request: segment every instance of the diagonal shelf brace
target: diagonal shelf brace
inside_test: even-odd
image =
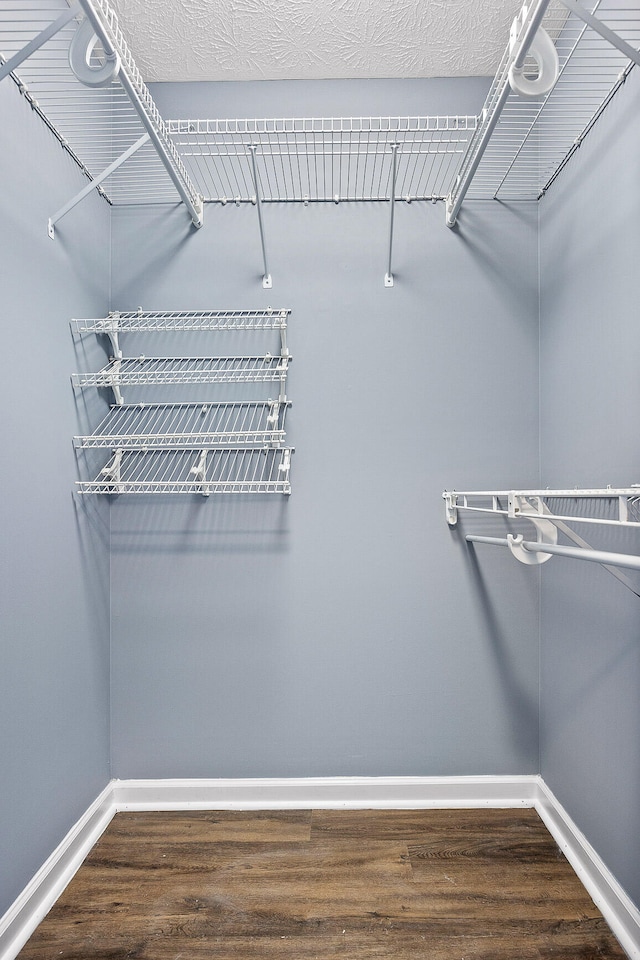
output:
[[[54,228],[55,224],[105,180],[119,167],[136,152],[150,140],[150,134],[146,133],[138,140],[100,174],[94,178],[72,199],[49,218],[48,225],[48,234],[51,239],[55,239],[55,233]]]
[[[77,0],[72,5],[28,43],[17,53],[3,64],[0,68],[0,82],[18,67],[21,63],[42,46],[80,13],[81,9]]]
[[[609,27],[583,7],[581,3],[576,0],[561,0],[564,6],[571,12],[581,19],[592,29],[618,49],[621,53],[636,64],[640,66],[640,51],[636,49],[629,44]]]

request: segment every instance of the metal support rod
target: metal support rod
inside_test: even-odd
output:
[[[630,45],[616,33],[594,16],[579,3],[578,0],[561,0],[564,6],[582,20],[596,32],[613,45],[622,53],[636,64],[640,66],[640,52]]]
[[[620,566],[640,570],[640,556],[636,556],[611,552],[530,541],[522,541],[520,545],[527,551],[534,553],[547,553],[572,558],[600,563],[605,565]],[[508,546],[510,542],[505,538],[500,538],[471,535],[466,535],[466,541],[493,545]]]
[[[12,72],[26,59],[57,33],[81,12],[79,3],[75,2],[54,21],[29,42],[17,53],[3,64],[0,68],[0,82]]]
[[[51,239],[55,238],[54,225],[98,186],[130,157],[149,141],[149,134],[147,132],[101,173],[97,176],[66,204],[55,213],[51,217],[48,222],[48,233]]]
[[[270,289],[272,286],[272,279],[268,267],[262,211],[257,172],[256,153],[257,145],[252,143],[249,147],[255,192],[262,251],[264,268],[264,274],[262,284],[264,289]]]
[[[511,89],[506,76],[509,71],[505,71],[504,84],[490,118],[482,131],[474,159],[463,175],[457,188],[457,196],[455,200],[448,198],[446,209],[446,225],[453,228],[467,192],[497,124]],[[537,7],[530,19],[518,48],[513,64],[516,69],[520,69],[524,63],[528,51],[537,31],[541,24],[548,5],[549,0],[539,0]],[[473,148],[474,137],[469,143],[468,151]]]
[[[186,187],[176,168],[176,163],[174,158],[156,129],[138,92],[131,80],[123,62],[119,72],[118,77],[152,142],[166,170],[181,198],[189,211],[193,224],[199,228],[203,225],[203,204],[202,197],[193,198],[190,192]],[[109,38],[101,19],[96,13],[91,0],[79,0],[86,17],[91,23],[107,55],[118,52]]]
[[[394,281],[392,271],[392,252],[395,205],[395,194],[397,171],[397,156],[399,145],[398,141],[390,144],[393,153],[392,162],[390,210],[389,244],[388,261],[388,265],[383,284],[387,287],[394,286]]]

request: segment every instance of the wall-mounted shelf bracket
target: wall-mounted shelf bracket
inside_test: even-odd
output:
[[[272,288],[272,279],[268,267],[265,238],[262,209],[257,171],[256,155],[257,145],[252,143],[249,147],[251,162],[252,174],[254,186],[262,251],[263,258],[264,272],[262,283],[263,288],[268,289]]]
[[[112,493],[119,493],[123,492],[121,473],[123,451],[119,449],[114,452],[112,460],[100,471],[100,476],[104,482],[113,487]]]
[[[210,490],[209,486],[205,481],[206,476],[207,458],[208,451],[204,448],[200,453],[197,463],[191,468],[190,472],[193,476],[195,481],[202,484],[201,494],[207,498],[210,494]]]
[[[128,159],[149,141],[150,135],[146,133],[141,137],[112,163],[88,184],[72,199],[49,218],[48,223],[48,234],[51,239],[55,239],[54,225],[62,218],[113,173]]]
[[[114,362],[107,381],[108,386],[112,388],[115,404],[119,406],[124,403],[120,388],[120,374],[122,363],[122,358],[117,358]]]

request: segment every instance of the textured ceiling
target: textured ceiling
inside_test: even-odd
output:
[[[145,81],[378,78],[403,78],[493,75],[508,39],[509,25],[521,6],[520,0],[111,0]]]

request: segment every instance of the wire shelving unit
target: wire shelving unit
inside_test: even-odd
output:
[[[208,202],[256,202],[257,191],[262,202],[301,202],[388,201],[394,191],[393,156],[397,151],[395,194],[401,200],[432,200],[446,196],[477,120],[475,116],[439,116],[433,117],[379,118],[297,118],[290,119],[168,120],[167,126],[175,141],[186,166]],[[256,159],[257,187],[253,169],[252,149]]]
[[[199,494],[206,496],[213,494],[291,494],[290,476],[292,448],[270,449],[255,449],[228,450],[130,451],[116,450],[111,459],[94,480],[76,481],[79,494]]]
[[[77,451],[109,450],[111,458],[93,479],[77,481],[79,493],[119,494],[124,493],[275,493],[290,494],[290,469],[292,448],[285,446],[285,419],[290,402],[286,395],[286,381],[291,359],[285,338],[290,310],[145,311],[113,311],[107,317],[71,320],[71,329],[78,337],[90,333],[108,337],[111,353],[109,363],[97,372],[73,374],[72,381],[77,388],[111,387],[116,402],[92,433],[73,438]],[[161,334],[165,332],[223,334],[228,331],[254,332],[262,339],[264,332],[274,331],[279,340],[280,351],[248,356],[190,357],[122,357],[119,335],[132,333]],[[132,386],[214,384],[276,383],[278,395],[264,400],[192,400],[184,402],[124,403],[120,388]]]
[[[554,43],[558,58],[558,78],[548,93],[536,99],[526,99],[513,92],[509,83],[509,73],[517,57],[519,45],[508,45],[485,102],[479,123],[470,142],[447,202],[447,224],[453,225],[465,195],[472,199],[537,200],[543,196],[590,130],[639,59],[640,35],[640,8],[635,0],[591,0],[584,6],[574,0],[537,0],[529,5],[520,36],[524,38],[528,28],[532,26],[530,39],[535,38],[536,24],[541,25]],[[535,72],[532,59],[524,60],[524,74]]]
[[[106,0],[5,0],[0,11],[0,47],[5,72],[17,61],[10,74],[21,92],[87,176],[89,190],[94,186],[111,204],[170,203],[183,201],[197,227],[202,224],[202,202],[135,63],[113,11]],[[69,53],[74,36],[86,19],[99,40],[90,56],[92,64],[99,65],[108,56],[116,57],[119,68],[112,81],[100,86],[87,85],[76,76],[70,64]],[[55,222],[69,210],[63,208],[51,217],[50,234]],[[83,198],[78,194],[71,206]]]

